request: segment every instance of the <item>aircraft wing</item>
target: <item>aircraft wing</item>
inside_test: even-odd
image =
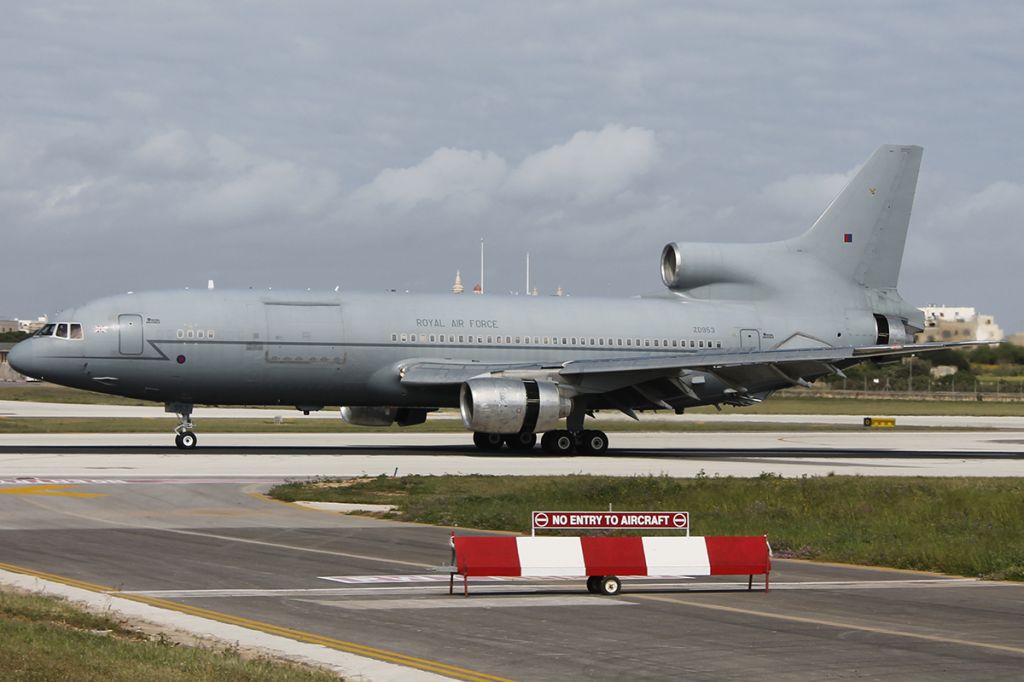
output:
[[[733,393],[741,394],[756,390],[757,386],[772,384],[808,385],[808,380],[840,372],[842,368],[867,359],[908,355],[938,350],[982,345],[983,342],[964,342],[932,343],[808,349],[796,349],[738,352],[646,355],[638,357],[574,360],[558,365],[547,365],[536,363],[485,363],[439,360],[414,360],[400,369],[402,383],[408,385],[442,385],[459,384],[476,377],[499,376],[542,378],[570,386],[578,393],[606,393],[659,381],[676,379],[688,370],[711,374],[735,389]],[[678,387],[675,393],[687,391],[684,387]]]

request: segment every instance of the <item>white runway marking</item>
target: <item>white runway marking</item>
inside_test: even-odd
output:
[[[447,598],[419,599],[377,599],[355,600],[300,600],[320,605],[351,610],[414,610],[464,608],[523,608],[579,606],[628,606],[636,604],[628,601],[588,596],[546,597],[472,597],[466,598],[460,594]]]
[[[393,586],[365,583],[358,586],[338,588],[228,589],[122,591],[118,593],[167,598],[205,598],[262,597],[275,598],[322,596],[326,597],[375,594],[384,595],[436,593],[445,587],[438,581],[413,583],[407,582]],[[903,589],[1019,586],[1012,583],[985,581],[973,578],[926,578],[886,580],[845,581],[771,582],[771,590],[796,590],[819,591],[873,589]],[[541,592],[552,589],[567,590],[577,586],[582,590],[582,578],[557,577],[548,579],[536,578],[470,578],[470,584],[491,583],[484,588],[488,593],[521,592]],[[705,590],[747,590],[747,581],[696,582],[686,578],[674,578],[686,582],[653,582],[651,578],[635,577],[625,576],[623,580],[625,589],[635,593],[666,590],[700,591]],[[755,579],[754,589],[763,589],[763,583]],[[460,587],[461,579],[456,579],[456,588]]]
[[[450,580],[448,571],[440,571],[436,574],[406,575],[320,576],[319,579],[346,584],[377,584],[400,583],[429,583],[446,582]],[[539,581],[549,582],[560,581],[577,581],[587,577],[583,575],[564,576],[550,576],[537,575],[533,576],[516,576],[512,577],[496,576],[472,576],[469,582],[516,582]],[[629,579],[635,581],[673,579],[671,580],[692,579],[686,576],[660,575],[662,576],[630,576]],[[456,575],[457,580],[462,581],[461,576]]]

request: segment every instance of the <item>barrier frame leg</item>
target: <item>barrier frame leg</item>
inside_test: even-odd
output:
[[[450,577],[449,594],[451,595],[453,594],[454,580],[454,573],[450,573]]]
[[[748,576],[748,591],[752,590],[753,576],[752,574]]]
[[[468,597],[468,574],[464,574],[463,576],[464,580],[464,597]]]
[[[766,594],[769,591],[770,573],[771,572],[766,572],[765,575],[765,590]]]

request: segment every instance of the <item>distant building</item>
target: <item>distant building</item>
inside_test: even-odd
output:
[[[464,286],[461,279],[461,275],[460,271],[457,271],[454,283],[452,287],[452,293],[456,294],[460,294],[464,293]]]
[[[0,333],[5,333],[21,331],[20,321],[15,319],[13,320],[0,320]]]
[[[474,294],[483,294],[483,289],[481,283],[476,283],[478,284],[475,284],[472,290]]]
[[[24,377],[11,368],[8,361],[8,356],[10,349],[16,344],[7,342],[0,342],[0,381],[23,381]]]
[[[1024,346],[1024,332],[1019,332],[1010,336],[1005,339],[1008,343],[1019,346]]]
[[[1004,332],[996,323],[992,315],[979,314],[974,307],[928,306],[921,308],[925,318],[925,329],[915,337],[917,342],[965,341],[986,341],[997,342],[1004,339]]]
[[[47,324],[48,320],[46,316],[42,316],[32,320],[17,320],[19,327],[16,331],[22,331],[30,334],[37,331]]]

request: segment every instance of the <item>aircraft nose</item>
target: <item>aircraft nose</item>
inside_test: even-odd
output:
[[[8,358],[8,362],[15,371],[23,375],[35,378],[38,378],[38,365],[36,361],[36,356],[34,344],[28,341],[24,341],[17,344],[9,351]]]

